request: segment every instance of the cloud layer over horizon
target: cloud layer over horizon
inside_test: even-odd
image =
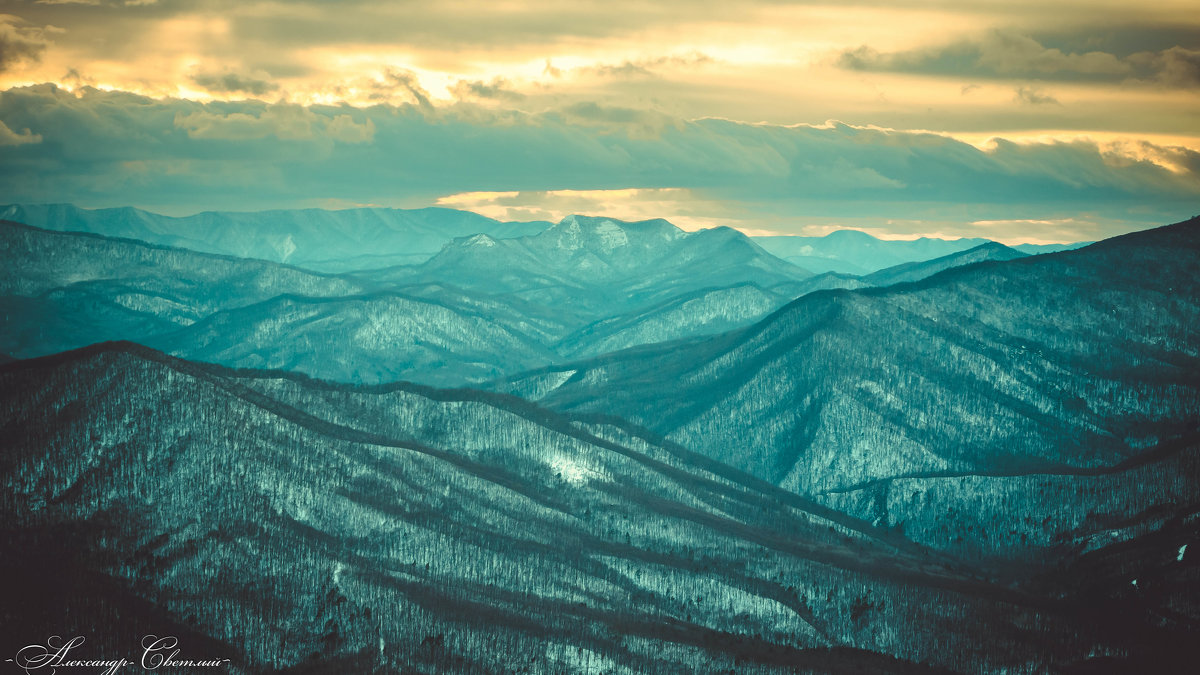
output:
[[[729,225],[748,231],[815,232],[841,225],[891,235],[936,234],[1033,241],[1092,239],[1193,216],[1200,201],[1200,24],[1185,2],[1158,2],[1134,11],[1119,2],[980,3],[965,9],[937,2],[861,3],[838,9],[809,2],[503,4],[464,1],[398,8],[393,3],[259,2],[26,2],[0,1],[0,202],[74,202],[82,206],[133,205],[175,215],[205,210],[304,207],[451,205],[509,219],[553,218],[571,211],[605,210],[618,217],[666,217],[689,227]]]

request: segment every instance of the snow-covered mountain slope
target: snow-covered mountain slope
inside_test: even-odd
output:
[[[37,356],[105,340],[132,339],[182,356],[242,367],[292,368],[316,377],[359,383],[403,379],[444,386],[475,383],[575,358],[647,344],[713,334],[751,324],[803,293],[828,286],[862,286],[870,280],[833,275],[814,277],[763,252],[742,234],[726,229],[686,233],[661,220],[633,223],[575,216],[536,236],[498,241],[483,233],[451,242],[427,264],[352,275],[325,274],[276,263],[209,254],[89,234],[51,232],[17,224],[0,224],[0,259],[7,271],[0,283],[0,351],[19,357]],[[899,272],[909,279],[979,257],[968,253],[910,266]]]
[[[188,358],[238,367],[282,369],[338,381],[374,383],[407,380],[451,386],[484,381],[557,361],[557,355],[535,337],[521,332],[524,321],[509,321],[456,304],[448,304],[395,293],[378,293],[369,295],[328,298],[284,295],[253,305],[216,313],[187,328],[147,340],[148,344]]]
[[[972,248],[929,260],[906,263],[883,269],[861,278],[866,286],[886,286],[898,283],[919,281],[942,271],[979,262],[1012,260],[1029,255],[1016,249],[994,242],[988,242]]]
[[[316,297],[330,297],[361,293],[366,288],[357,281],[268,262],[208,254],[95,235],[53,232],[0,220],[0,303],[3,307],[0,349],[18,357],[35,356],[108,339],[145,339],[156,334],[192,324],[215,311],[261,302],[282,293],[298,293]]]
[[[508,391],[534,397],[559,410],[614,414],[635,421],[682,444],[804,495],[858,493],[856,509],[877,508],[886,522],[900,523],[946,506],[936,494],[888,492],[902,480],[947,478],[936,490],[967,490],[973,475],[998,491],[1008,485],[1017,504],[1036,500],[1033,482],[1003,481],[1004,476],[1083,475],[1136,468],[1143,459],[1193,443],[1200,408],[1200,219],[1120,237],[1074,251],[965,266],[917,282],[882,288],[824,291],[804,296],[754,326],[713,337],[612,354],[527,375],[504,385]],[[990,521],[987,509],[965,509],[961,517],[998,536],[1006,523]],[[954,545],[952,531],[932,532],[942,546]],[[1167,487],[1146,503],[1175,498]]]
[[[569,216],[538,235],[501,240],[482,235],[457,239],[422,266],[382,272],[373,278],[394,280],[399,279],[445,280],[461,285],[517,293],[531,293],[550,287],[569,289],[587,289],[612,297],[626,297],[627,305],[699,289],[752,282],[764,287],[806,278],[812,275],[765,252],[749,238],[726,227],[687,233],[663,220],[627,222],[597,217]]]
[[[555,350],[565,358],[600,354],[638,346],[702,335],[715,334],[746,325],[787,303],[790,296],[766,290],[751,282],[734,286],[702,290],[675,297],[647,309],[609,317],[581,327],[555,345]]]
[[[0,428],[5,429],[5,452],[0,455],[0,580],[5,654],[53,635],[87,635],[89,653],[119,655],[147,633],[178,635],[182,658],[228,658],[231,672],[577,672],[898,673],[1033,671],[1110,666],[1132,672],[1175,667],[1196,656],[1184,620],[1195,613],[1193,563],[1181,564],[1175,550],[1198,533],[1196,518],[1084,555],[1073,553],[1033,566],[969,565],[705,459],[620,421],[558,415],[510,396],[399,385],[361,388],[317,382],[287,373],[239,372],[172,359],[133,344],[113,344],[0,367]]]

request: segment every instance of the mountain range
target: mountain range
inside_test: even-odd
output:
[[[965,251],[992,242],[981,238],[944,239],[925,237],[909,240],[882,240],[859,230],[835,230],[822,237],[779,235],[754,237],[757,244],[774,255],[818,274],[828,272],[862,276],[890,267],[942,257]],[[1041,254],[1073,249],[1089,242],[1064,244],[1017,244],[1014,249],[1027,254]]]
[[[574,216],[506,238],[482,231],[448,239],[418,264],[358,267],[337,273],[129,239],[0,222],[0,588],[5,652],[56,636],[89,635],[88,655],[123,654],[146,634],[175,634],[189,658],[226,658],[232,672],[837,673],[1143,672],[1184,670],[1196,662],[1200,612],[1200,330],[1200,218],[1043,256],[988,242],[860,275],[798,268],[730,228],[685,232],[668,223]]]
[[[403,209],[374,208],[277,210],[257,212],[212,211],[176,218],[130,207],[85,210],[70,204],[12,204],[0,206],[0,218],[52,231],[91,233],[198,251],[280,262],[324,272],[346,272],[425,263],[454,239],[483,234],[494,240],[531,236],[553,226],[549,221],[502,222],[468,211],[443,208]],[[833,272],[861,276],[889,267],[946,256],[990,243],[982,238],[943,239],[924,237],[913,240],[883,240],[858,230],[836,230],[824,236],[755,236],[750,239],[771,254],[815,273]],[[1079,247],[1075,244],[1021,244],[1014,247],[1024,253],[1037,254]],[[600,247],[587,247],[602,258],[613,259]]]
[[[468,211],[440,208],[411,209],[359,208],[333,211],[314,209],[249,212],[207,212],[176,218],[129,207],[89,210],[66,204],[0,206],[0,218],[54,231],[80,232],[135,239],[157,245],[291,264],[322,272],[338,272],[423,262],[454,237],[483,233],[499,238],[533,235],[550,225],[544,222],[501,222]]]
[[[1080,485],[1124,476],[1153,498],[1137,502],[1137,513],[1195,508],[1191,482],[1172,483],[1177,453],[1194,450],[1200,430],[1200,286],[1200,219],[1163,228],[1119,237],[1074,251],[952,268],[919,281],[878,288],[820,291],[803,296],[751,327],[688,342],[651,346],[557,366],[500,383],[499,387],[561,411],[612,414],[786,489],[905,532],[928,545],[970,556],[1010,556],[1013,549],[1028,555],[1030,538],[1044,548],[1057,542],[1122,536],[1100,512],[1126,513],[1128,528],[1143,526],[1120,500],[1083,516],[1074,509],[1047,513],[1033,533],[1002,516],[1040,503],[1061,507],[1054,499],[1093,501],[1077,493]],[[672,396],[662,396],[663,382],[671,382]],[[962,508],[984,494],[985,504]],[[962,538],[964,528],[982,536]]]
[[[766,253],[745,236],[726,228],[687,233],[663,221],[627,222],[575,215],[534,235],[495,240],[484,232],[454,240],[424,264],[333,275],[262,260],[238,258],[85,233],[62,233],[14,224],[0,225],[0,258],[11,272],[0,282],[1,352],[20,357],[38,356],[105,340],[130,339],[182,356],[240,367],[286,368],[339,381],[378,382],[405,379],[446,386],[489,380],[567,359],[663,341],[717,333],[747,325],[805,293],[832,285],[856,287],[889,281],[888,273],[914,278],[954,265],[1019,254],[996,244],[862,278],[833,275],[814,276]]]

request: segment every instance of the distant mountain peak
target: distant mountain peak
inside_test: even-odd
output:
[[[589,242],[607,252],[629,245],[629,237],[622,225],[610,219],[596,219],[572,215],[565,218],[557,225],[546,231],[546,236],[554,238],[556,248],[572,252],[588,247]]]
[[[684,238],[688,234],[666,220],[658,219],[631,222],[610,218],[574,214],[565,217],[557,224],[537,235],[533,238],[549,244],[551,248],[573,253],[582,249],[605,255],[633,246],[641,247],[652,246]]]
[[[462,242],[464,246],[471,246],[494,247],[498,244],[495,239],[485,233],[478,233],[467,238]]]
[[[661,218],[657,218],[637,221],[626,221],[609,217],[573,214],[565,217],[546,231],[567,230],[592,233],[619,229],[627,233],[646,232],[668,232],[678,236],[686,236],[685,232],[669,221]]]
[[[863,231],[850,229],[843,229],[831,232],[825,236],[831,240],[859,241],[867,244],[878,241],[878,238]]]

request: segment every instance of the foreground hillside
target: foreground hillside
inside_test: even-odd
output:
[[[1039,566],[969,565],[705,459],[616,420],[564,417],[507,396],[396,385],[366,389],[321,383],[281,373],[242,373],[176,360],[134,345],[116,344],[0,367],[0,424],[7,442],[0,458],[2,537],[5,646],[36,643],[48,634],[90,635],[92,654],[111,653],[145,631],[174,631],[186,656],[230,658],[238,672],[663,672],[987,672],[1168,664],[1190,658],[1197,565],[1178,547],[1195,539],[1200,519],[1188,517],[1126,542]],[[1185,475],[1197,476],[1193,448],[1180,456]]]

